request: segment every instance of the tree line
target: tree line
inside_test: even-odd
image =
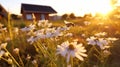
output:
[[[75,13],[70,13],[72,14],[64,14],[62,15],[62,19],[65,19],[63,20],[68,19],[75,19],[77,17],[73,14]]]

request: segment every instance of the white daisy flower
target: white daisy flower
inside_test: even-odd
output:
[[[109,37],[108,39],[107,37],[107,40],[112,42],[118,40],[118,38],[113,38]]]
[[[80,36],[84,37],[87,35],[83,34]]]
[[[91,22],[85,21],[84,23],[86,26],[91,24]]]
[[[93,36],[91,36],[91,37],[86,39],[87,42],[88,40],[88,44],[95,45],[96,45],[96,41],[95,41],[97,38]]]
[[[1,28],[0,31],[2,31],[7,32],[7,28],[5,27],[6,28]]]
[[[41,27],[51,27],[52,25],[52,23],[48,23],[48,20],[41,20],[38,22],[38,26]]]
[[[104,32],[99,32],[101,33],[96,33],[95,36],[100,37],[100,36],[104,36],[108,33]]]
[[[30,31],[35,29],[35,25],[31,24],[30,23],[29,27],[25,27],[20,29],[21,31],[26,32]]]
[[[30,42],[30,44],[33,44],[35,40],[34,36],[32,36],[26,40],[28,41],[26,42]]]
[[[60,54],[61,56],[66,57],[67,61],[68,64],[69,61],[71,56],[72,57],[74,58],[75,57],[82,61],[84,61],[83,57],[87,57],[87,54],[85,54],[86,51],[82,44],[77,44],[77,42],[75,41],[70,43],[67,41],[65,42],[64,42],[60,45],[57,46],[57,53],[55,54]]]
[[[93,36],[91,37],[86,39],[87,42],[88,40],[88,44],[93,45],[97,45],[98,46],[102,49],[104,49],[110,47],[108,44],[109,44],[107,40],[104,38],[98,38]]]
[[[73,34],[72,33],[69,33],[65,34],[65,36],[73,36]]]
[[[107,40],[103,39],[104,38],[99,38],[97,42],[96,40],[96,44],[99,46],[100,46],[101,49],[105,49],[108,44]]]

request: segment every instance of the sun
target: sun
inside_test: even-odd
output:
[[[87,12],[93,14],[99,13],[104,15],[110,13],[108,12],[112,11],[113,8],[111,4],[110,0],[88,0],[90,1],[86,0],[85,3],[84,2],[82,6],[84,6],[82,8],[84,12]]]
[[[102,14],[106,14],[109,13],[112,10],[112,7],[110,3],[110,0],[100,0],[100,1],[97,1],[97,3],[94,5],[96,9],[95,8],[96,12],[102,13]],[[98,3],[98,5],[97,4]],[[96,6],[95,6],[96,5]]]

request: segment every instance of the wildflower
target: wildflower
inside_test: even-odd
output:
[[[97,42],[97,45],[107,44],[106,45],[108,44],[107,40],[103,39],[104,38],[99,38]]]
[[[99,47],[100,45],[101,50],[102,49],[108,48],[105,46],[108,46],[108,44],[107,40],[103,39],[104,38],[99,38],[97,42],[96,43]]]
[[[9,63],[7,64],[12,64],[13,63],[12,59],[8,58],[7,62]]]
[[[5,51],[1,50],[0,51],[0,58],[4,55]]]
[[[49,22],[48,27],[51,27],[52,25],[52,23],[50,23]]]
[[[65,20],[64,21],[65,24],[71,23],[73,22],[69,22]]]
[[[31,36],[28,40],[27,38],[27,42],[30,42],[30,44],[34,43],[35,39],[34,40],[34,36]]]
[[[110,51],[106,50],[103,51],[103,56],[106,57],[107,57],[112,53]]]
[[[24,32],[30,31],[35,29],[35,25],[31,24],[30,23],[29,27],[26,27],[19,29]]]
[[[58,36],[60,34],[60,30],[55,30],[53,34],[53,36]]]
[[[67,57],[67,64],[69,61],[70,57],[74,57],[73,58],[75,57],[82,61],[84,60],[83,57],[87,57],[87,54],[85,54],[86,51],[82,44],[77,44],[77,42],[75,42],[75,41],[70,43],[67,41],[65,42],[64,42],[60,45],[57,46],[57,53],[55,54],[61,54],[61,56],[66,57]]]
[[[96,33],[95,36],[100,37],[100,36],[104,36],[108,33],[104,32],[99,32],[101,33]]]
[[[34,65],[37,64],[37,60],[34,59],[32,62]]]
[[[29,31],[31,30],[27,27],[22,28],[20,30],[24,32]]]
[[[10,41],[12,39],[10,37],[6,37],[5,39],[6,41]]]
[[[2,48],[6,48],[7,44],[8,43],[2,43],[0,46],[0,50]]]
[[[35,13],[32,13],[32,17],[35,21],[36,18],[34,14]]]
[[[89,42],[87,43],[91,45],[96,45],[100,47],[102,49],[109,48],[111,46],[108,45],[108,41],[107,40],[103,38],[99,38],[92,36],[92,37],[85,39]]]
[[[107,40],[112,42],[118,40],[118,38],[113,38],[109,37],[108,39],[107,37]]]
[[[30,60],[31,58],[31,57],[28,53],[27,56],[27,58],[25,59]]]
[[[38,26],[41,27],[51,27],[52,25],[52,23],[48,23],[48,20],[41,20],[38,22]]]
[[[48,32],[47,34],[46,32],[46,38],[48,38],[52,37],[52,33]]]
[[[91,24],[91,22],[85,21],[84,23],[86,26]]]
[[[88,44],[96,45],[96,42],[95,41],[97,38],[93,36],[91,36],[91,37],[86,39],[87,42],[88,40]]]
[[[2,31],[7,32],[7,28],[5,27],[6,28],[1,28],[0,31]]]
[[[17,35],[19,30],[16,26],[16,28],[14,28],[14,31]]]
[[[76,42],[80,41],[77,39],[72,40],[75,42]]]
[[[0,23],[0,27],[1,29],[4,25]]]
[[[73,34],[72,33],[68,33],[64,36],[73,36]]]
[[[83,34],[80,36],[84,37],[87,35]]]
[[[4,54],[5,57],[8,57],[9,55],[8,51],[7,53],[6,51]]]
[[[17,54],[19,54],[19,48],[15,48],[13,51]]]
[[[34,24],[30,24],[29,26],[30,30],[34,30],[35,29],[35,25]]]
[[[74,26],[74,23],[73,22],[69,22],[64,20],[64,24],[65,23],[67,27]]]
[[[70,30],[70,27],[64,26],[61,28],[61,32],[62,31]]]

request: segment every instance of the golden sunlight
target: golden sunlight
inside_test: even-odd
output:
[[[89,0],[89,3],[88,0],[85,1],[87,2],[83,3],[86,5],[83,5],[82,10],[87,11],[93,15],[97,13],[99,13],[104,15],[108,13],[113,9],[111,5],[110,0]]]

